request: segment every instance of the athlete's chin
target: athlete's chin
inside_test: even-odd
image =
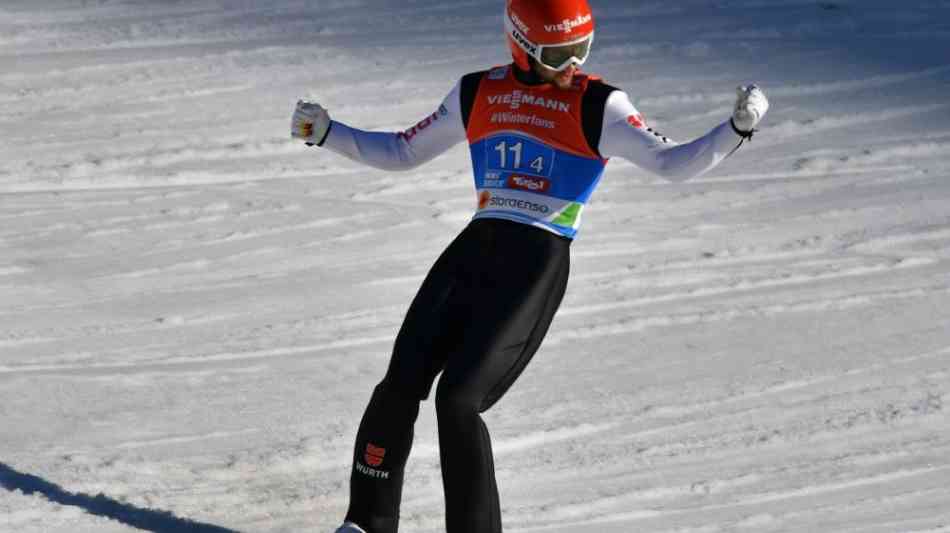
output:
[[[552,79],[552,83],[560,89],[570,89],[573,83],[577,68],[576,66],[572,65],[562,71],[557,73]]]
[[[535,64],[533,67],[534,72],[543,82],[554,86],[562,90],[570,89],[573,84],[575,74],[577,70],[576,66],[572,65],[561,71],[554,71]]]

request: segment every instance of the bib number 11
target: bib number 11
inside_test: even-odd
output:
[[[494,141],[491,145],[495,156],[491,158],[492,166],[499,170],[521,171],[526,172],[530,168],[533,174],[548,175],[553,157],[553,151],[548,148],[529,141],[514,137],[505,137]]]
[[[509,168],[517,169],[521,168],[523,153],[523,142],[518,142],[509,146],[506,141],[502,141],[495,146],[495,150],[499,152],[501,169],[508,168],[508,151],[513,155],[512,166]],[[538,156],[532,160],[529,166],[538,173],[543,173],[545,165],[543,156]]]

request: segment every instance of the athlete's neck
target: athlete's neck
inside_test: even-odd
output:
[[[542,85],[548,82],[540,78],[540,76],[532,70],[524,71],[517,64],[513,64],[513,70],[515,78],[521,83],[527,85]]]

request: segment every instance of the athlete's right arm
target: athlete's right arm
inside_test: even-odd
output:
[[[355,161],[383,170],[408,170],[426,163],[467,138],[460,108],[460,86],[458,82],[450,93],[446,96],[438,110],[404,132],[372,132],[357,129],[337,121],[329,121],[328,131],[318,139],[301,135],[296,117],[301,112],[300,107],[309,103],[298,104],[293,125],[293,136],[321,146]]]

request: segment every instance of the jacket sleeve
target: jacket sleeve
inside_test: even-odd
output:
[[[724,122],[703,136],[685,144],[678,143],[655,131],[645,123],[642,117],[624,92],[618,90],[611,93],[606,101],[599,150],[604,158],[621,157],[650,172],[669,180],[678,182],[699,176],[717,166],[740,145],[743,138],[736,133],[729,121]]]
[[[356,129],[337,121],[331,121],[330,130],[321,146],[355,161],[377,168],[387,170],[408,170],[419,166],[431,160],[465,139],[466,135],[460,110],[459,84],[457,83],[436,111],[406,131],[400,132],[372,132]]]

